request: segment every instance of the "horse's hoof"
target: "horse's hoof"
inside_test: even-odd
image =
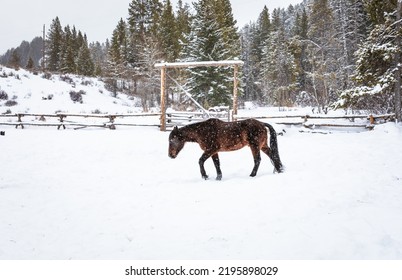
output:
[[[208,180],[208,175],[204,175],[201,177],[205,180]]]
[[[222,175],[218,175],[216,178],[216,180],[220,181],[222,179]]]
[[[255,177],[256,175],[257,174],[252,174],[254,173],[250,174],[250,177]]]

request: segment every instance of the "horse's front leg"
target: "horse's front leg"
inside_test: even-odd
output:
[[[254,159],[254,167],[250,175],[251,177],[255,177],[257,173],[261,160],[260,149],[259,151],[258,147],[251,147],[252,152]]]
[[[219,157],[217,152],[216,154],[212,155],[212,159],[214,163],[216,169],[217,175],[216,180],[221,180],[222,178],[222,173],[220,167],[220,162]]]
[[[212,155],[208,154],[210,153],[204,152],[202,156],[200,157],[199,161],[200,171],[203,179],[207,180],[208,178],[208,174],[207,176],[204,166],[204,162]]]

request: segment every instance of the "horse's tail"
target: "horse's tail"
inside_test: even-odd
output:
[[[269,129],[270,135],[270,151],[269,156],[274,166],[276,172],[280,173],[283,172],[283,167],[282,163],[280,159],[279,153],[277,140],[277,136],[276,132],[273,127],[269,124],[268,123],[264,123],[265,126]]]

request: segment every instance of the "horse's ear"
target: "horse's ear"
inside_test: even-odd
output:
[[[176,125],[173,130],[174,131],[178,131],[178,127]]]

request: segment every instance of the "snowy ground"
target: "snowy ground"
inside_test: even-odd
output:
[[[282,174],[272,174],[273,168],[268,159],[264,156],[257,178],[248,177],[253,165],[251,153],[248,148],[235,152],[221,154],[223,181],[203,181],[200,176],[197,162],[201,153],[197,144],[187,144],[177,159],[173,160],[167,157],[168,134],[153,128],[136,128],[112,130],[58,130],[47,128],[18,130],[8,127],[0,127],[7,135],[0,137],[0,234],[0,259],[402,259],[402,225],[399,221],[402,214],[402,163],[401,127],[391,123],[379,126],[372,132],[320,134],[299,133],[297,128],[287,129],[287,133],[278,139],[280,152],[287,171]],[[211,177],[215,176],[212,162],[208,161],[206,167]]]
[[[7,126],[0,126],[6,135],[0,138],[0,259],[347,259],[402,259],[402,144],[402,126],[391,123],[376,126],[373,131],[346,133],[338,130],[330,134],[299,133],[300,128],[274,125],[278,132],[285,128],[286,133],[278,138],[280,155],[287,170],[281,174],[272,174],[273,166],[264,154],[257,178],[248,177],[254,163],[249,148],[220,155],[223,174],[223,181],[202,181],[197,163],[202,151],[196,144],[188,144],[174,161],[167,156],[168,132],[161,132],[155,127],[120,127],[116,130],[97,129],[57,130],[53,127],[28,127],[23,130]],[[136,112],[135,100],[122,95],[114,99],[99,80],[73,76],[74,86],[61,80],[57,75],[48,80],[22,70],[17,72],[1,66],[0,76],[0,89],[7,93],[9,100],[0,100],[0,112],[51,113],[58,111],[73,113],[90,113],[97,109],[103,113],[123,113]],[[283,115],[312,113],[308,109],[280,112],[264,108],[239,111],[240,116]],[[68,94],[72,91],[84,90],[83,103],[73,103]],[[216,176],[213,165],[210,159],[205,165],[211,179]],[[157,116],[142,121],[158,124]],[[17,105],[9,107],[5,104],[10,100],[17,101]],[[45,100],[48,95],[53,95],[52,100]]]

